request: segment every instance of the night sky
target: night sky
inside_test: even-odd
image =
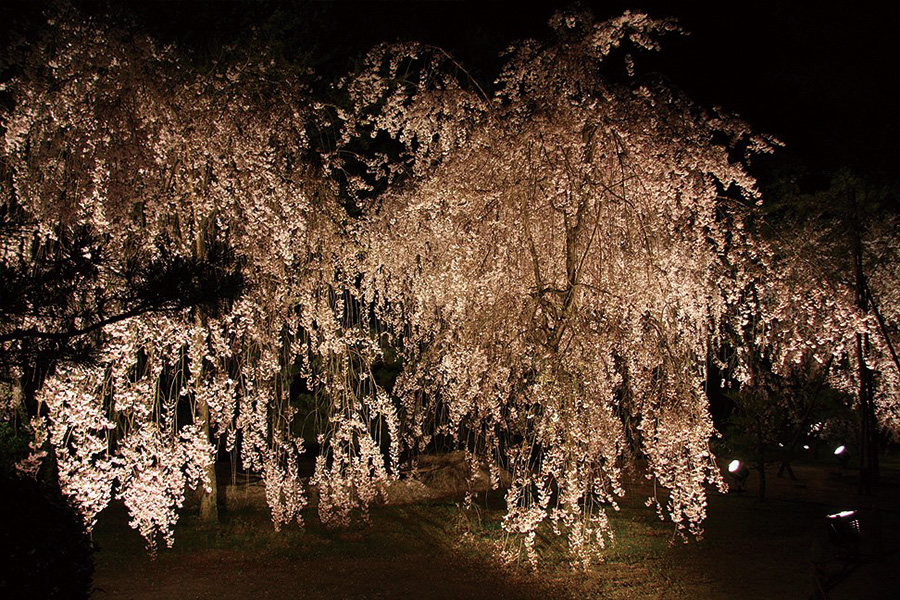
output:
[[[652,64],[703,105],[715,104],[737,112],[760,131],[776,135],[811,168],[833,170],[842,166],[891,173],[898,163],[900,127],[895,89],[900,87],[899,22],[886,10],[887,2],[871,3],[876,9],[867,8],[866,2],[827,3],[785,0],[723,1],[660,0],[648,2],[581,2],[601,18],[617,16],[625,9],[644,10],[653,16],[678,18],[690,35],[682,39],[670,38]],[[557,9],[571,6],[571,2],[542,2],[543,9],[523,9],[524,2],[446,2],[383,2],[351,3],[345,17],[372,35],[431,38],[440,45],[447,46],[486,77],[491,66],[482,56],[495,53],[513,39],[547,36],[547,19]]]
[[[677,17],[691,36],[666,40],[662,54],[645,60],[703,105],[718,105],[741,114],[757,131],[773,134],[788,145],[784,155],[802,163],[807,170],[828,173],[845,166],[897,182],[897,165],[900,160],[900,125],[895,88],[900,87],[900,57],[898,23],[887,2],[852,2],[834,3],[781,0],[730,1],[658,0],[654,1],[581,1],[600,18],[616,16],[627,8],[646,11],[657,17]],[[150,33],[194,52],[208,52],[221,44],[240,43],[251,27],[266,28],[270,40],[288,53],[310,57],[317,71],[329,76],[341,73],[374,42],[407,39],[436,44],[452,52],[484,85],[489,85],[500,65],[497,54],[517,39],[548,36],[547,19],[558,9],[573,6],[569,1],[524,2],[503,0],[474,2],[467,0],[284,2],[251,0],[224,2],[78,2],[88,12],[110,14],[119,11]],[[29,3],[5,0],[8,14]]]

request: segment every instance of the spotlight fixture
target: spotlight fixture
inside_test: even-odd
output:
[[[736,459],[729,462],[728,469],[733,485],[733,491],[740,493],[746,490],[746,482],[749,476],[750,472],[748,468],[742,464],[740,460]]]
[[[840,463],[842,469],[846,468],[850,457],[850,453],[845,445],[840,445],[834,450],[834,454]]]
[[[846,510],[832,514],[826,515],[827,525],[829,540],[849,556],[852,557],[858,553],[860,537],[860,526],[858,514],[856,510]]]

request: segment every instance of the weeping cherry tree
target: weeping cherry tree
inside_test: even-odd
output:
[[[608,511],[618,509],[628,469],[645,474],[654,490],[647,501],[683,535],[700,535],[709,490],[724,486],[708,443],[714,434],[705,391],[708,359],[727,347],[731,372],[740,381],[752,381],[760,352],[775,371],[806,360],[839,365],[857,333],[878,324],[854,308],[852,294],[830,294],[822,282],[744,227],[760,198],[745,164],[773,144],[732,115],[698,106],[658,76],[636,76],[634,58],[678,26],[631,12],[601,24],[577,10],[551,19],[554,40],[513,45],[495,85],[487,92],[445,51],[415,43],[377,46],[340,87],[345,103],[321,105],[299,75],[258,52],[195,68],[172,49],[72,14],[50,25],[48,36],[33,45],[17,78],[3,85],[13,100],[2,114],[2,258],[4,271],[55,293],[43,303],[33,289],[0,315],[3,356],[25,356],[36,341],[75,340],[82,352],[52,354],[28,409],[33,453],[19,468],[30,473],[49,463],[90,526],[116,495],[151,546],[161,537],[168,545],[188,488],[202,487],[201,514],[215,518],[215,453],[228,450],[248,470],[262,474],[275,528],[300,518],[308,499],[299,461],[306,447],[296,435],[297,410],[289,390],[298,375],[314,397],[318,453],[312,478],[322,522],[343,525],[377,499],[405,460],[449,446],[464,450],[472,468],[488,464],[494,483],[505,485],[507,552],[535,563],[538,530],[565,536],[576,559],[586,565],[612,538]],[[389,345],[404,367],[390,394],[378,384],[373,367]],[[4,418],[20,410],[22,365],[2,363],[11,392],[0,407]],[[333,144],[310,140],[322,132],[337,133]],[[65,285],[48,285],[66,272],[79,275]]]
[[[346,134],[393,141],[395,152],[368,163],[368,178],[359,178],[359,192],[374,197],[365,229],[366,260],[364,291],[402,354],[405,368],[395,387],[405,445],[423,451],[436,435],[449,436],[472,457],[509,471],[505,529],[521,541],[529,560],[535,561],[534,540],[540,526],[566,536],[575,557],[588,561],[612,536],[607,514],[623,493],[623,469],[640,462],[657,491],[648,501],[682,533],[699,534],[706,511],[707,486],[723,486],[708,443],[714,432],[704,390],[709,349],[745,331],[747,294],[762,281],[765,249],[755,246],[742,229],[745,213],[759,198],[742,163],[771,145],[735,117],[702,109],[657,77],[632,78],[632,52],[657,49],[656,38],[677,28],[673,23],[630,13],[598,25],[585,14],[562,13],[551,21],[556,38],[552,43],[525,42],[514,47],[490,97],[442,51],[414,44],[379,47],[369,55],[368,69],[346,84],[357,108]],[[615,65],[624,60],[624,77],[616,77]]]

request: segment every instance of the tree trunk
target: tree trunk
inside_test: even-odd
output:
[[[791,464],[791,458],[785,454],[785,458],[782,459],[777,476],[782,479],[786,473],[791,481],[797,481],[797,477],[792,468]]]
[[[858,395],[860,472],[858,493],[871,493],[871,486],[878,484],[879,475],[877,448],[877,434],[873,402],[874,383],[871,372],[866,364],[865,357],[868,352],[868,333],[857,333],[857,355],[859,388]],[[858,210],[855,195],[851,190],[851,199],[854,212],[853,251],[856,291],[856,305],[864,314],[869,312],[869,304],[863,262],[863,248],[859,229]]]
[[[209,483],[209,492],[202,485],[199,491],[200,509],[200,519],[204,522],[218,522],[217,495],[217,480],[215,467],[216,459],[216,452],[214,451],[212,462],[206,466],[204,473]],[[204,398],[197,398],[196,417],[200,422],[204,437],[207,441],[211,441],[209,406]],[[206,227],[205,221],[197,226],[195,251],[197,260],[205,260],[207,252],[204,236]],[[206,320],[199,305],[195,309],[195,326],[197,331],[195,335],[195,343],[206,343],[203,333],[206,328]],[[201,363],[198,367],[199,371],[195,376],[197,380],[202,381],[203,367],[201,358]]]
[[[757,444],[757,469],[759,477],[758,495],[759,501],[764,501],[766,494],[765,452],[765,445],[763,433],[763,424],[758,415],[756,422]]]
[[[15,415],[24,421],[22,422],[27,422],[28,418],[25,402],[25,393],[23,384],[20,376],[14,374],[11,386],[11,406]]]
[[[858,405],[860,426],[860,471],[858,493],[863,494],[870,494],[872,485],[878,485],[879,471],[877,449],[878,445],[873,402],[873,388],[872,375],[865,362],[865,353],[868,340],[867,335],[857,333],[857,357],[859,368],[859,401]]]
[[[783,450],[781,466],[778,473],[778,477],[782,477],[786,471],[793,482],[797,480],[790,463],[792,459],[795,455],[796,449],[800,442],[803,434],[808,430],[813,412],[823,387],[827,380],[827,374],[831,367],[833,360],[833,356],[829,358],[822,371],[822,376],[818,383],[814,392],[809,400],[800,423],[795,430],[789,447]],[[818,449],[817,445],[814,445],[814,458],[817,458]]]
[[[217,497],[217,480],[215,467],[216,461],[216,457],[214,453],[212,462],[205,467],[205,475],[209,482],[210,490],[208,493],[202,486],[199,491],[200,498],[200,520],[206,522],[218,522]],[[207,403],[204,400],[198,401],[197,412],[197,416],[200,420],[203,433],[206,439],[210,440],[209,415],[209,409]]]

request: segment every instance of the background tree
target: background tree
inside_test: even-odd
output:
[[[761,217],[760,234],[769,238],[781,262],[783,272],[793,272],[788,277],[793,295],[783,295],[788,300],[819,295],[817,313],[824,315],[844,314],[843,318],[825,317],[830,324],[807,336],[823,341],[822,350],[829,348],[835,369],[830,370],[830,384],[856,398],[855,407],[858,417],[858,447],[861,473],[860,490],[878,482],[879,438],[883,432],[896,437],[900,368],[896,348],[898,314],[896,300],[898,257],[896,234],[897,216],[892,208],[897,193],[891,187],[861,178],[845,170],[833,175],[830,181],[810,190],[801,171],[781,178],[771,185],[768,194],[771,200]]]
[[[793,480],[797,479],[791,466],[794,460],[805,453],[814,456],[825,441],[822,436],[828,432],[828,441],[834,441],[831,431],[850,414],[846,407],[847,397],[828,385],[833,376],[834,361],[832,357],[822,365],[811,355],[807,355],[800,362],[790,364],[773,372],[772,365],[763,357],[753,357],[753,378],[727,392],[734,405],[729,421],[721,431],[729,451],[750,461],[755,465],[758,479],[758,493],[760,500],[765,500],[767,483],[767,464],[774,462],[779,464],[778,477],[788,476]],[[824,425],[831,422],[827,432]],[[847,443],[844,437],[839,443]]]

